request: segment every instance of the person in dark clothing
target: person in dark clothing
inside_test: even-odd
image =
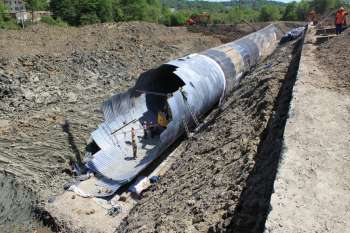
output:
[[[133,155],[133,159],[137,159],[137,149],[136,136],[136,132],[134,128],[132,128],[131,131],[131,139],[132,143]]]

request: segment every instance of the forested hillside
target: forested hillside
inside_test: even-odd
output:
[[[286,4],[278,1],[256,0],[238,0],[226,2],[193,1],[181,0],[51,0],[48,5],[47,0],[26,0],[26,6],[30,11],[41,10],[48,10],[53,13],[53,17],[44,17],[43,21],[50,24],[54,24],[62,26],[68,25],[77,26],[103,22],[120,21],[132,21],[136,20],[141,21],[155,22],[169,26],[175,26],[184,25],[189,18],[207,11],[210,16],[210,23],[225,24],[239,23],[243,21],[255,22],[262,21],[276,21],[280,20],[297,21],[302,21],[306,19],[309,11],[314,10],[321,15],[342,5],[347,7],[348,0],[303,0]],[[0,28],[6,25],[12,25],[16,24],[7,16],[4,4],[0,2]]]

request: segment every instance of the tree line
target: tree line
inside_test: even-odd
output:
[[[67,24],[75,26],[116,21],[130,21],[134,20],[160,23],[169,26],[174,26],[183,25],[189,17],[206,11],[210,14],[212,23],[238,23],[244,21],[254,22],[261,21],[275,21],[279,20],[298,21],[302,21],[306,19],[309,11],[314,10],[319,14],[324,14],[328,11],[345,4],[344,0],[303,0],[286,4],[279,2],[263,0],[235,0],[228,2],[217,2],[174,0],[53,0],[49,1],[45,0],[25,0],[27,10],[31,11],[44,10],[48,10],[53,13],[53,17],[46,17],[42,20],[50,24],[66,25]],[[3,13],[7,11],[0,0],[0,27],[6,22],[13,22]]]

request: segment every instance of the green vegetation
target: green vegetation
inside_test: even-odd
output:
[[[44,10],[49,10],[53,12],[53,17],[44,17],[42,21],[51,25],[66,26],[67,24],[77,26],[103,22],[122,21],[131,21],[136,20],[160,23],[169,26],[175,26],[184,25],[189,18],[200,15],[204,12],[209,14],[212,23],[219,24],[233,24],[243,22],[272,21],[282,20],[291,21],[301,21],[305,20],[311,10],[315,10],[318,14],[323,15],[327,14],[341,5],[345,5],[343,0],[303,0],[287,4],[280,2],[265,0],[237,0],[222,2],[213,2],[193,0],[92,0],[25,0],[27,9],[31,11]],[[0,1],[0,27],[6,27],[3,25],[15,25],[14,21],[10,19],[3,4]]]
[[[40,11],[47,10],[48,6],[48,1],[46,0],[25,0],[26,9],[30,11]]]
[[[66,27],[69,25],[61,19],[59,18],[55,19],[50,16],[42,16],[41,18],[41,22],[45,23],[49,25],[52,25],[62,27]]]
[[[50,0],[50,8],[54,15],[54,17],[60,18],[72,25],[76,26],[101,22],[120,21],[124,21],[137,20],[153,22],[160,22],[163,16],[162,13],[162,7],[159,0]]]
[[[259,17],[260,21],[276,21],[281,19],[281,9],[280,9],[277,7],[270,5],[265,5],[260,9],[260,13]]]
[[[301,0],[299,3],[293,2],[288,4],[285,9],[282,19],[283,20],[305,20],[307,17],[309,12],[312,10],[316,11],[317,14],[322,15],[326,15],[334,11],[341,6],[349,6],[349,1],[335,0],[313,0],[309,1],[305,0]]]
[[[8,10],[2,2],[0,2],[0,28],[3,29],[18,29],[19,27],[16,22],[16,21],[12,19],[8,12]]]

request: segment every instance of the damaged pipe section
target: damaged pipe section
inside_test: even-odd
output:
[[[184,133],[198,124],[198,120],[220,103],[226,94],[232,91],[242,77],[256,65],[262,57],[269,55],[275,48],[278,42],[278,37],[281,33],[275,25],[271,25],[263,29],[233,42],[197,54],[193,54],[174,60],[142,74],[139,78],[134,87],[123,93],[114,96],[103,104],[102,108],[105,120],[92,134],[93,144],[92,156],[86,164],[87,168],[97,174],[94,178],[75,185],[72,189],[82,196],[109,196],[116,192],[121,186],[131,181],[144,169],[159,156]],[[166,113],[166,125],[160,125],[159,113]],[[151,135],[145,135],[149,130]],[[131,131],[135,134],[133,139]]]

